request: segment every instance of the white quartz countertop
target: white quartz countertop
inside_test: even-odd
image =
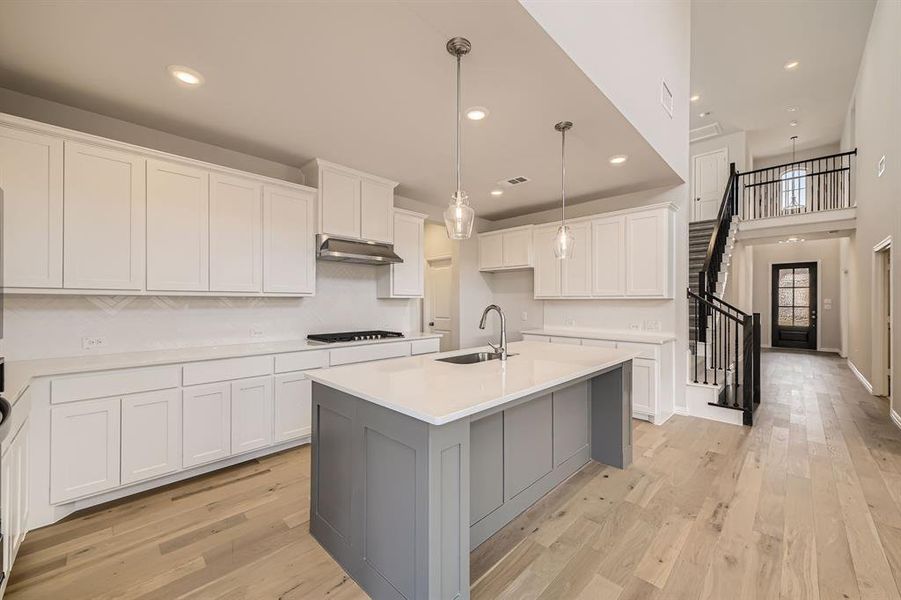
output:
[[[560,337],[566,337],[594,339],[657,344],[664,344],[675,340],[676,336],[672,333],[629,330],[610,330],[563,328],[542,328],[540,329],[523,330],[521,334],[527,334]]]
[[[114,353],[6,362],[6,398],[14,404],[25,390],[33,378],[125,368],[130,368],[239,357],[318,350],[327,350],[344,347],[392,343],[441,337],[441,334],[421,333],[410,333],[401,338],[393,338],[326,344],[316,344],[303,340],[293,340],[270,342],[189,347],[124,353]]]
[[[437,358],[479,351],[488,348],[474,348],[446,353],[422,355],[308,371],[307,376],[314,381],[433,425],[442,425],[510,402],[528,395],[594,374],[635,358],[640,353],[627,350],[523,341],[509,344],[509,352],[518,354],[505,361],[495,360],[473,364],[456,364],[437,361]]]

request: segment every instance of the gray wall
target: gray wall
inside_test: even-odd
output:
[[[761,314],[761,337],[762,345],[769,346],[771,341],[771,276],[773,264],[797,262],[819,262],[818,271],[819,286],[818,293],[819,308],[818,313],[818,346],[824,350],[841,351],[841,341],[840,244],[839,239],[826,239],[787,244],[777,243],[753,246],[753,277],[752,310]],[[823,300],[827,298],[832,300],[832,308],[825,311]]]
[[[879,0],[875,10],[854,92],[843,139],[844,148],[854,142],[858,149],[856,180],[857,218],[857,232],[852,243],[849,294],[850,311],[849,336],[849,358],[865,377],[871,378],[872,335],[875,317],[871,298],[872,280],[873,246],[890,235],[894,242],[892,262],[896,265],[894,273],[895,291],[892,314],[901,314],[901,295],[898,291],[899,271],[898,245],[901,241],[901,222],[898,217],[901,204],[901,79],[898,72],[901,61],[901,38],[898,34],[898,25],[901,21],[901,4],[895,0]],[[893,371],[897,373],[901,363],[897,349],[901,348],[901,329],[896,327],[893,336]],[[883,177],[877,177],[877,163],[884,154],[887,158],[887,166]],[[901,395],[895,391],[893,409],[901,413]],[[898,383],[893,383],[894,390],[898,390]]]

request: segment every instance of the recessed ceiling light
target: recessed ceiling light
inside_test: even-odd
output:
[[[794,60],[789,62],[788,62],[784,65],[784,69],[788,71],[788,70],[792,70],[796,69],[799,65],[799,61]]]
[[[499,189],[495,189],[490,192],[490,194],[493,196],[499,196],[503,195],[504,191]]]
[[[204,82],[203,76],[195,70],[185,66],[179,65],[170,65],[167,69],[171,76],[180,84],[187,87],[196,87],[200,85]]]
[[[690,101],[693,102],[695,102],[699,100],[700,99],[700,95],[695,94],[690,97]]]
[[[712,114],[712,112],[710,111],[704,111],[706,112],[702,112],[697,115],[701,118],[704,118]]]
[[[468,119],[476,121],[482,120],[488,116],[489,112],[487,108],[478,106],[470,108],[466,111],[466,115]]]
[[[793,120],[788,124],[792,127],[796,127],[798,126],[798,122],[797,120]]]
[[[616,155],[609,158],[609,163],[613,165],[620,165],[624,163],[628,160],[628,155]]]
[[[796,112],[800,109],[796,106],[790,106],[785,109],[789,112]]]

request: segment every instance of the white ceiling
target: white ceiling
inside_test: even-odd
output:
[[[490,116],[480,123],[465,121],[463,182],[480,217],[501,218],[548,208],[559,202],[559,135],[552,126],[563,118],[576,122],[567,139],[567,196],[575,202],[678,182],[677,175],[517,2],[274,2],[230,3],[185,1],[163,2],[0,2],[0,86],[298,167],[315,156],[398,180],[398,194],[441,206],[453,193],[454,62],[444,45],[454,34],[470,38],[474,51],[463,60],[463,106],[488,106]],[[193,91],[176,86],[165,70],[168,64],[184,64],[204,74],[207,83]],[[488,195],[498,180],[521,175],[533,180],[497,198]],[[623,167],[609,166],[608,156],[624,153],[631,157]]]
[[[726,2],[692,0],[692,92],[702,98],[692,106],[691,129],[718,120],[726,133],[747,130],[750,155],[757,157],[783,153],[791,149],[789,137],[799,135],[798,148],[808,148],[838,141],[840,137],[875,4],[875,0],[781,1],[737,0]],[[794,71],[787,71],[782,67],[793,59],[801,63]],[[701,111],[713,111],[707,119],[697,116]],[[789,106],[798,106],[798,112],[787,112]],[[789,126],[791,120],[798,120],[798,127]]]

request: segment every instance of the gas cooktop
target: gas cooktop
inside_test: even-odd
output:
[[[359,331],[332,333],[312,334],[307,336],[307,340],[314,343],[326,344],[330,343],[347,342],[367,340],[373,340],[389,338],[400,338],[404,337],[402,333],[382,330],[372,330],[370,331]]]

